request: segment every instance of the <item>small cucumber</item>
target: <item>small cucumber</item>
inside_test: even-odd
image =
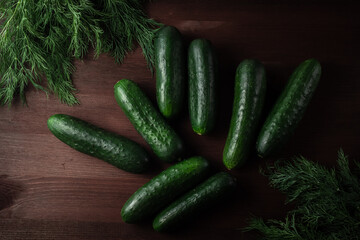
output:
[[[254,146],[256,139],[257,129],[264,102],[266,90],[266,80],[264,67],[259,61],[247,59],[241,62],[237,68],[235,80],[235,89],[233,109],[230,127],[223,154],[223,161],[225,166],[229,169],[239,167],[244,164],[251,150]]]
[[[165,231],[174,229],[176,227],[181,227],[181,224],[190,220],[200,212],[220,202],[235,192],[236,186],[236,182],[234,178],[227,173],[221,172],[214,175],[201,184],[178,199],[157,215],[153,222],[153,228],[158,231]]]
[[[207,177],[209,170],[209,165],[208,161],[201,157],[193,157],[178,163],[170,167],[162,172],[140,188],[130,197],[124,205],[121,211],[121,215],[124,222],[131,223],[137,222],[145,219],[157,213],[161,209],[173,201],[176,197],[189,190]]]
[[[179,159],[181,154],[183,151],[183,144],[181,140],[174,130],[169,126],[161,115],[154,107],[151,102],[138,86],[137,84],[132,81],[126,79],[122,79],[115,84],[114,89],[115,98],[117,102],[136,129],[149,145],[157,156],[164,161],[168,162],[172,162]]]
[[[55,114],[49,118],[47,122],[49,130],[59,139],[71,147],[83,153],[99,158],[123,170],[134,173],[139,173],[148,169],[149,165],[149,157],[145,150],[138,144],[126,138],[104,130],[77,118],[63,114]]]
[[[293,133],[300,122],[318,84],[321,74],[321,65],[316,59],[309,59],[300,64],[292,74],[285,88],[278,99],[266,120],[262,128],[258,137],[256,146],[259,157],[266,157],[278,151],[286,142]]]
[[[189,47],[188,54],[189,89],[189,105],[190,119],[193,130],[200,135],[206,134],[214,128],[217,110],[217,87],[218,63],[212,45],[209,40],[201,39],[197,39],[192,41]]]
[[[158,30],[154,39],[155,57],[156,79],[156,87],[157,101],[160,112],[167,118],[170,119],[179,115],[183,107],[185,86],[185,62],[184,45],[181,34],[174,26],[165,26]]]

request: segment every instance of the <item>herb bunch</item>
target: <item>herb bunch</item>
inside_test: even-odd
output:
[[[19,94],[23,102],[26,102],[25,91],[27,85],[31,84],[37,89],[55,93],[61,102],[71,105],[79,103],[74,94],[75,89],[72,83],[71,76],[74,71],[73,59],[81,59],[87,54],[90,46],[95,49],[95,57],[102,53],[110,53],[120,64],[128,52],[132,50],[136,41],[142,47],[144,55],[150,67],[153,63],[153,53],[152,36],[160,24],[153,20],[148,18],[143,11],[143,0],[65,0],[61,1],[53,0],[8,0],[0,2],[0,104],[11,104],[16,94]],[[41,83],[45,76],[47,83],[47,88]]]
[[[327,169],[317,163],[312,162],[302,157],[295,158],[292,162],[284,163],[277,162],[274,166],[268,168],[264,172],[269,178],[271,186],[279,190],[287,195],[287,204],[292,202],[296,204],[296,208],[288,213],[285,221],[275,220],[271,220],[265,221],[260,218],[253,218],[245,231],[255,230],[259,232],[263,239],[295,239],[299,240],[346,239],[360,239],[360,162],[354,162],[355,168],[351,171],[349,165],[349,161],[341,149],[338,155],[338,169]]]

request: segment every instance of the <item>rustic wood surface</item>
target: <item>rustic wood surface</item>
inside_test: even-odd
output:
[[[0,239],[195,239],[252,239],[251,235],[242,233],[240,229],[245,226],[250,214],[271,218],[282,218],[289,206],[284,206],[285,197],[268,186],[267,179],[258,173],[259,166],[274,159],[263,159],[253,156],[244,168],[231,172],[238,178],[239,186],[235,199],[209,211],[187,225],[183,230],[170,234],[161,234],[153,231],[150,222],[134,225],[125,224],[120,217],[121,206],[133,192],[152,177],[167,167],[153,156],[154,167],[150,172],[140,175],[127,173],[99,160],[77,152],[55,138],[47,128],[46,122],[48,117],[56,113],[70,114],[127,137],[141,144],[151,151],[117,105],[113,96],[113,86],[120,78],[128,78],[136,81],[151,99],[155,101],[155,82],[138,47],[135,52],[129,55],[122,65],[116,65],[111,57],[102,55],[95,61],[90,54],[84,61],[75,61],[77,70],[73,77],[81,104],[72,108],[61,104],[56,98],[30,88],[27,95],[29,107],[25,107],[18,101],[10,108],[0,106]],[[220,76],[221,108],[216,130],[208,136],[198,136],[192,132],[187,113],[180,119],[171,123],[187,144],[189,155],[201,155],[209,159],[215,170],[225,170],[222,164],[222,153],[230,121],[235,70],[240,61],[246,58],[256,58],[263,62],[267,70],[268,84],[266,111],[270,108],[293,70],[299,63],[308,58],[316,58],[322,63],[323,73],[319,86],[302,122],[286,147],[278,157],[285,158],[300,154],[329,166],[335,165],[337,151],[341,146],[352,159],[360,159],[360,78],[360,25],[359,4],[348,1],[293,1],[225,1],[215,0],[167,1],[157,0],[147,6],[150,17],[164,23],[176,26],[184,35],[187,42],[195,38],[207,38],[213,42],[220,60]]]

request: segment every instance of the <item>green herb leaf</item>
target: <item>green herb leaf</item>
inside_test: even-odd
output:
[[[338,239],[360,239],[360,186],[359,176],[360,164],[355,161],[355,169],[351,171],[348,160],[341,149],[338,155],[338,169],[328,169],[317,163],[308,160],[302,157],[298,157],[289,162],[276,162],[273,167],[268,166],[264,173],[269,177],[271,186],[279,190],[287,195],[287,203],[296,203],[296,208],[288,213],[285,221],[273,220],[269,220],[265,222],[260,218],[252,218],[249,226],[244,229],[246,231],[255,230],[259,232],[263,239]]]
[[[72,63],[74,58],[83,58],[88,52],[90,45],[95,49],[95,56],[104,53],[110,53],[120,64],[127,53],[133,49],[136,42],[141,46],[148,64],[151,69],[153,64],[153,47],[152,40],[155,30],[160,24],[151,19],[147,18],[142,9],[142,0],[114,0],[110,1],[104,0],[93,1],[85,0],[66,0],[62,1],[50,0],[14,0],[0,1],[0,103],[10,105],[15,97],[19,92],[21,99],[25,102],[25,90],[27,85],[31,84],[37,89],[55,93],[59,98],[61,102],[71,105],[79,103],[74,94],[75,89],[72,83],[71,76],[75,69]],[[47,83],[47,87],[43,87],[42,80],[45,76]]]

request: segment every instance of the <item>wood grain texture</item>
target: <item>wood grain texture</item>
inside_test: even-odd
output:
[[[161,163],[152,153],[154,166],[148,173],[141,175],[126,173],[102,161],[77,152],[55,138],[47,128],[46,122],[48,117],[56,113],[70,114],[127,137],[139,143],[150,151],[146,144],[117,105],[113,96],[113,86],[121,77],[135,80],[155,104],[155,82],[138,47],[134,52],[127,57],[122,65],[117,65],[111,57],[103,54],[95,61],[90,54],[85,60],[75,62],[77,70],[73,78],[81,105],[73,107],[63,105],[53,96],[47,98],[45,94],[30,88],[27,95],[29,107],[24,107],[17,101],[11,109],[0,107],[0,239],[209,239],[252,239],[251,235],[241,233],[239,228],[244,227],[249,216],[253,214],[267,218],[282,218],[289,206],[283,206],[284,196],[269,187],[266,178],[257,173],[259,166],[274,159],[260,159],[254,156],[244,168],[231,172],[238,178],[239,186],[235,199],[208,212],[191,223],[182,231],[172,234],[160,234],[153,231],[149,222],[133,225],[123,223],[120,214],[121,207],[135,190],[169,165]],[[220,94],[221,107],[215,131],[207,136],[198,136],[192,132],[187,111],[181,119],[171,123],[187,145],[187,155],[201,155],[209,159],[215,170],[225,170],[222,164],[222,152],[225,142],[231,115],[235,69],[244,58],[256,58],[264,64],[267,72],[268,86],[265,111],[269,110],[291,73],[299,63],[308,58],[318,58],[324,70],[319,86],[302,122],[286,147],[278,157],[285,158],[300,154],[329,166],[334,166],[337,151],[341,146],[352,159],[360,159],[359,143],[360,139],[360,80],[360,44],[360,5],[354,1],[298,1],[272,1],[230,0],[225,2],[218,0],[167,1],[157,0],[148,5],[148,12],[151,17],[166,24],[175,25],[183,34],[187,42],[200,37],[211,40],[219,56],[221,81]]]

